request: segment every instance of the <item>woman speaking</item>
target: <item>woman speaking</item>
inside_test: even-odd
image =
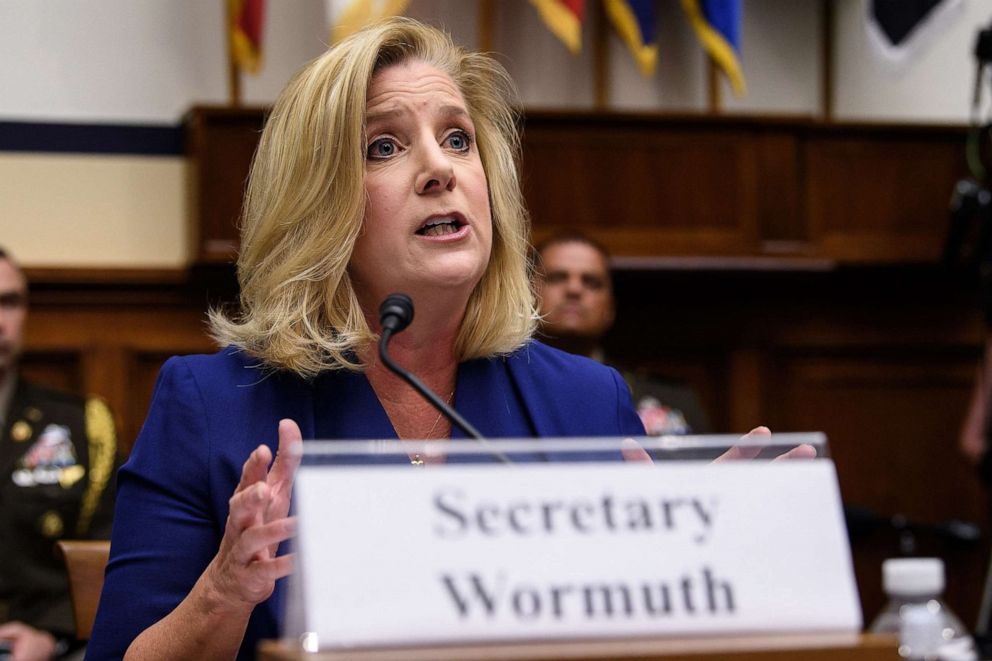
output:
[[[238,272],[242,298],[236,314],[212,313],[212,333],[225,349],[213,355],[172,358],[162,369],[147,420],[120,477],[110,563],[89,650],[89,658],[251,658],[260,639],[277,637],[283,594],[281,579],[292,571],[292,559],[277,548],[295,532],[288,504],[298,455],[290,450],[304,439],[442,439],[461,436],[441,414],[378,360],[379,304],[393,291],[407,292],[416,304],[415,321],[393,341],[393,356],[489,437],[641,435],[643,431],[622,378],[613,370],[530,341],[535,315],[528,275],[528,224],[518,178],[517,108],[509,75],[489,57],[460,50],[446,34],[408,19],[394,19],[365,30],[340,43],[298,73],[278,98],[261,137],[245,198]]]

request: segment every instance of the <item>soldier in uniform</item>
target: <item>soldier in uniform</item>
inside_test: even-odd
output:
[[[537,245],[537,268],[535,283],[541,320],[541,340],[560,349],[609,363],[600,343],[615,321],[615,305],[609,268],[609,253],[598,242],[578,232],[569,232],[556,235]],[[707,418],[693,390],[684,383],[613,365],[620,370],[630,389],[635,406],[648,435],[706,433],[711,431]]]
[[[0,452],[0,632],[0,659],[6,654],[15,659],[52,659],[72,652],[80,646],[74,638],[74,626],[65,568],[54,544],[59,539],[109,539],[114,492],[113,479],[117,461],[116,436],[112,416],[104,403],[97,399],[87,400],[32,384],[18,376],[17,370],[27,309],[27,285],[25,277],[9,255],[0,250]]]

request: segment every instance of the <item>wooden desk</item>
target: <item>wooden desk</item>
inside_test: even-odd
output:
[[[260,644],[258,660],[263,661],[402,661],[536,661],[561,660],[602,661],[668,661],[690,657],[692,661],[898,661],[896,637],[871,635],[808,635],[690,639],[649,639],[519,643],[390,649],[370,649],[343,651],[331,651],[309,654],[300,651],[295,644],[282,641],[267,641]]]

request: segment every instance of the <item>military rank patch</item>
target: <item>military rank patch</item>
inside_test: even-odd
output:
[[[18,486],[27,487],[64,483],[66,471],[71,471],[70,478],[80,469],[68,427],[54,424],[49,424],[18,462],[17,466],[12,475],[13,482]],[[83,475],[79,474],[72,483],[78,480]]]

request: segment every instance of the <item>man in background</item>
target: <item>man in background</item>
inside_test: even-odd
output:
[[[18,366],[27,311],[27,280],[13,259],[0,247],[0,447],[0,651],[0,657],[31,660],[57,658],[78,649],[66,572],[55,545],[58,539],[109,539],[114,490],[113,479],[117,463],[116,435],[112,416],[101,400],[81,398],[35,385],[19,377]]]
[[[604,247],[589,237],[576,232],[556,234],[538,245],[535,281],[539,310],[542,316],[541,339],[551,345],[568,352],[587,356],[601,362],[610,363],[603,350],[601,340],[614,324],[615,309],[608,253]],[[709,424],[694,392],[686,385],[618,367],[631,390],[634,403],[649,435],[706,433],[710,431]]]

